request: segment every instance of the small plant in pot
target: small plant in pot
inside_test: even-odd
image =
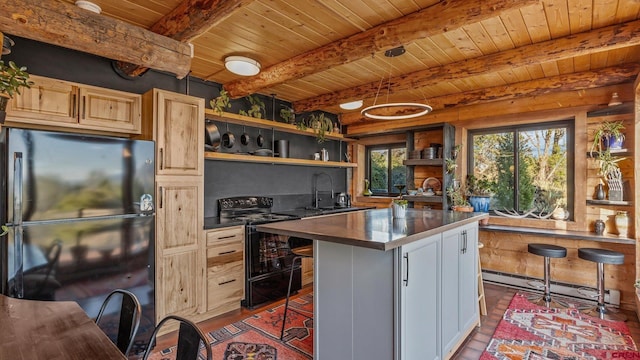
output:
[[[5,122],[6,114],[6,110],[9,100],[16,94],[20,94],[20,88],[24,87],[28,88],[35,83],[29,80],[29,75],[26,67],[18,67],[13,61],[9,61],[7,65],[3,60],[0,60],[0,124]]]
[[[324,113],[313,113],[307,118],[296,125],[298,129],[302,130],[306,130],[308,128],[312,129],[316,135],[316,139],[318,143],[323,143],[326,139],[326,134],[330,134],[333,130],[333,123],[330,118],[326,117]]]
[[[447,188],[446,192],[448,196],[451,201],[451,209],[455,211],[468,212],[473,212],[473,208],[470,204],[465,197],[465,193],[462,187],[455,187],[451,185]]]
[[[489,212],[490,203],[493,192],[493,183],[484,177],[478,179],[474,174],[469,174],[467,177],[467,194],[468,200],[471,204],[476,212]]]
[[[623,121],[603,121],[594,132],[594,140],[591,147],[591,152],[596,151],[602,152],[603,151],[617,150],[621,149],[624,143],[625,137],[624,133],[621,131],[625,129]]]

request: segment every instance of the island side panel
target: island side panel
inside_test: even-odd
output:
[[[394,300],[395,288],[394,279],[396,275],[394,263],[395,251],[382,251],[322,241],[314,241],[314,360],[350,359],[354,360],[385,359],[394,359]]]

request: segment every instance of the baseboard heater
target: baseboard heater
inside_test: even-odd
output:
[[[483,270],[482,274],[484,282],[521,289],[539,292],[541,290],[530,284],[533,281],[542,281],[542,279],[507,273],[491,271],[492,270]],[[589,296],[583,292],[577,290],[586,288],[583,286],[566,283],[551,281],[551,292],[556,295],[595,302],[597,299],[597,290],[594,288],[590,291],[594,297]],[[615,289],[605,289],[605,303],[618,307],[620,304],[620,291]]]

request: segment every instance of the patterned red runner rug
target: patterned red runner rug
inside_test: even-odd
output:
[[[284,305],[263,311],[245,319],[216,330],[206,333],[210,341],[213,352],[213,359],[232,360],[302,360],[313,359],[313,292],[290,300],[283,340],[279,340],[283,317]],[[160,360],[175,359],[175,345],[152,355],[149,359]],[[206,352],[201,351],[200,358],[205,359]]]
[[[560,360],[579,359],[640,359],[640,355],[625,323],[614,321],[609,321],[583,315],[575,308],[563,309],[549,309],[533,304],[527,300],[528,293],[518,292],[513,298],[486,349],[481,356],[481,360],[507,359],[512,360],[521,360],[556,359]]]

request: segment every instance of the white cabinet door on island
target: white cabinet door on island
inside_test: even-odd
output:
[[[400,321],[401,359],[440,359],[440,338],[439,325],[441,321],[438,317],[440,286],[440,274],[436,269],[440,267],[440,257],[441,239],[440,235],[434,235],[427,238],[402,247],[402,270],[401,274]]]
[[[477,285],[477,242],[478,232],[477,224],[469,224],[453,230],[445,231],[442,235],[442,286],[441,290],[442,304],[442,344],[443,354],[445,358],[451,355],[472,329],[478,320]]]

